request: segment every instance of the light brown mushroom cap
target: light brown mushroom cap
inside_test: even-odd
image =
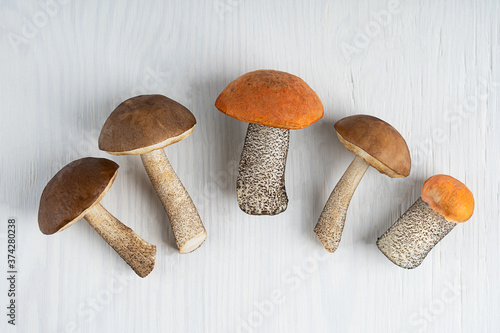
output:
[[[94,205],[100,202],[111,186],[115,179],[119,166],[113,161],[103,158],[95,158],[89,157],[73,161],[61,169],[47,184],[41,196],[38,217],[39,227],[43,234],[52,234],[65,229],[83,217],[88,210]]]
[[[103,126],[99,139],[99,149],[115,155],[132,155],[143,154],[153,150],[159,149],[180,141],[192,133],[196,122],[194,115],[185,107],[176,101],[161,95],[141,95],[127,100],[120,104],[110,115]]]
[[[405,177],[409,175],[411,167],[411,160],[408,148],[404,139],[396,129],[384,121],[375,117],[367,115],[353,115],[340,120],[334,125],[339,139],[348,150],[354,153],[380,172],[392,178],[399,177]]]

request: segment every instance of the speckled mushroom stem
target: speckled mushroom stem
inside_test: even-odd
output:
[[[330,196],[321,214],[314,231],[326,250],[333,253],[338,248],[345,222],[348,207],[351,199],[358,185],[369,166],[364,160],[356,156],[335,187]]]
[[[434,212],[426,202],[420,198],[377,240],[377,246],[388,259],[398,266],[409,269],[419,266],[432,248],[456,226],[456,223],[447,221],[441,214]]]
[[[84,216],[85,219],[120,256],[140,277],[146,277],[153,269],[155,264],[156,250],[156,246],[147,242],[137,235],[133,230],[122,223],[105,209],[102,205],[98,203],[91,208]]]
[[[289,130],[249,123],[239,165],[237,181],[237,197],[239,206],[245,213],[253,215],[276,215],[286,210],[288,201],[285,186],[285,168],[290,137]]]
[[[177,246],[180,253],[188,253],[198,248],[205,241],[207,234],[197,210],[191,198],[170,164],[163,149],[158,149],[141,155],[141,158],[147,173],[163,205],[170,220]]]

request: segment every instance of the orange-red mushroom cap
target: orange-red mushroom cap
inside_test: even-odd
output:
[[[240,76],[226,87],[217,98],[215,105],[219,110],[225,114],[241,121],[279,128],[288,129],[301,129],[312,124],[323,117],[324,111],[322,103],[316,93],[299,77],[285,72],[273,70],[257,70]]]
[[[472,192],[460,181],[450,176],[441,174],[429,177],[423,185],[421,198],[436,212],[443,216],[447,221],[458,223],[467,221],[472,216],[475,204]]]

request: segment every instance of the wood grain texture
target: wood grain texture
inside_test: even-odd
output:
[[[44,1],[0,1],[0,80],[1,130],[0,191],[1,251],[5,251],[7,217],[18,218],[19,306],[18,332],[234,332],[249,325],[256,332],[497,332],[500,325],[500,241],[500,153],[500,2],[495,0],[430,2],[426,1],[225,1],[154,1],[140,2],[66,1],[43,21]],[[280,70],[299,76],[313,88],[324,103],[325,117],[308,128],[291,132],[285,180],[289,199],[288,210],[276,216],[248,216],[239,209],[236,199],[237,168],[247,125],[215,110],[214,101],[228,83],[248,71],[265,68]],[[179,255],[165,212],[138,158],[116,157],[100,151],[97,142],[101,128],[111,111],[123,100],[142,93],[161,93],[186,106],[197,118],[196,130],[186,140],[165,149],[171,163],[195,203],[209,236],[201,248],[188,255]],[[156,267],[146,279],[138,278],[88,225],[80,222],[59,235],[45,236],[38,231],[36,213],[41,192],[49,179],[66,163],[84,156],[110,157],[121,166],[114,185],[101,204],[147,241],[157,245]],[[360,113],[376,116],[395,126],[406,140],[412,159],[412,171],[408,178],[390,179],[369,168],[350,203],[341,245],[334,255],[326,253],[312,231],[331,191],[353,158],[337,139],[333,126],[342,117]],[[473,217],[444,238],[417,269],[407,271],[392,264],[376,247],[376,239],[388,229],[421,194],[421,185],[431,174],[446,173],[464,182],[475,195],[476,207]],[[0,304],[6,304],[7,279],[0,279]]]

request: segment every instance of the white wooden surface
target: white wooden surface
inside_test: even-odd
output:
[[[6,325],[7,280],[0,279],[1,331],[30,332],[498,332],[500,328],[499,208],[500,130],[500,1],[253,1],[233,0],[197,1],[123,1],[113,4],[103,1],[0,1],[1,209],[0,267],[6,271],[6,226],[8,216],[18,220],[18,326]],[[237,206],[235,191],[236,169],[247,125],[219,113],[212,104],[227,83],[245,72],[264,68],[280,69],[300,76],[314,88],[325,105],[325,118],[308,128],[292,132],[285,182],[290,200],[288,211],[275,217],[246,216]],[[140,93],[162,93],[186,105],[195,115],[199,123],[191,137],[165,150],[174,168],[192,195],[208,231],[208,239],[200,249],[189,255],[179,255],[166,217],[138,157],[114,157],[97,150],[98,133],[107,116],[120,101]],[[60,234],[48,237],[39,232],[37,221],[38,200],[46,183],[64,164],[84,156],[110,157],[121,165],[117,181],[102,202],[106,208],[148,241],[158,245],[157,265],[149,277],[140,280],[84,220]],[[358,113],[372,114],[393,124],[407,140],[413,159],[412,173],[407,179],[390,179],[369,168],[352,200],[340,249],[335,254],[327,255],[312,231],[330,192],[353,157],[337,140],[332,126],[339,118]],[[436,173],[447,173],[465,182],[475,195],[477,206],[471,221],[457,227],[432,251],[421,267],[408,272],[393,265],[376,249],[375,240],[418,198],[423,180]]]

